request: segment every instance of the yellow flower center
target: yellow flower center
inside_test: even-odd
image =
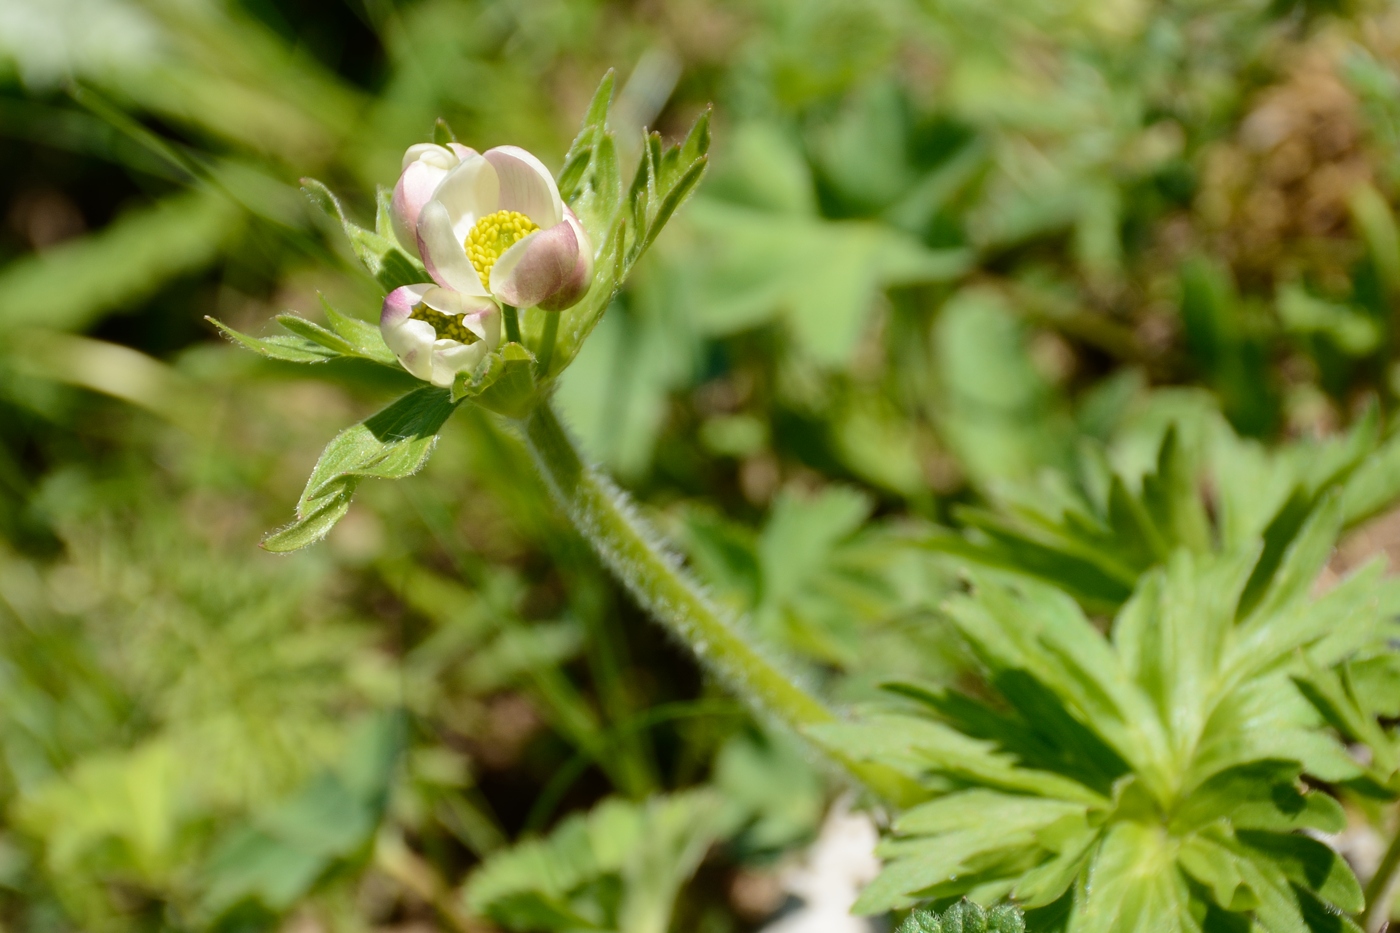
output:
[[[481,339],[464,325],[460,317],[445,314],[437,311],[421,303],[410,312],[410,319],[426,321],[433,327],[439,339],[453,339],[467,346]]]
[[[540,228],[521,212],[501,210],[480,218],[468,234],[464,244],[469,259],[480,275],[483,285],[489,285],[491,269],[502,254],[518,241]]]

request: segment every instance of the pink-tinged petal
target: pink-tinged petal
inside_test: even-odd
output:
[[[431,324],[423,320],[408,319],[383,334],[386,344],[406,370],[419,379],[430,380],[433,373],[433,346],[438,337]]]
[[[519,211],[544,229],[552,228],[562,220],[564,206],[553,176],[540,160],[526,150],[512,146],[501,146],[487,151],[483,156],[495,169],[499,179],[499,191],[498,210]]]
[[[456,142],[448,143],[448,148],[457,156],[459,161],[469,157],[479,155],[476,150]]]
[[[489,351],[485,344],[480,342],[468,345],[452,340],[438,340],[434,345],[432,353],[432,372],[430,380],[433,384],[442,387],[450,387],[459,372],[473,370],[479,366]]]
[[[551,228],[533,233],[514,244],[498,259],[491,269],[490,291],[506,303],[523,308],[534,306],[551,297],[569,282],[579,258],[579,241],[573,227],[567,223],[561,223]]]
[[[396,288],[384,300],[380,323],[381,333],[385,342],[407,371],[421,379],[428,379],[432,371],[431,350],[436,334],[431,325],[424,321],[412,320],[410,316],[414,307],[421,303],[425,294],[436,289],[431,284],[419,284]]]
[[[435,197],[425,205],[420,215],[417,230],[419,252],[429,274],[438,285],[469,296],[487,296],[486,291],[476,270],[468,258],[461,238],[455,233],[447,207]]]
[[[579,244],[577,261],[572,271],[566,280],[556,292],[539,302],[539,307],[548,311],[559,311],[570,307],[579,301],[588,291],[592,284],[594,267],[592,247],[588,237],[576,215],[566,206],[564,221],[573,231]]]
[[[409,318],[414,307],[423,302],[425,294],[435,290],[433,286],[426,284],[418,284],[399,287],[390,292],[385,298],[382,307],[380,324],[381,330],[386,333],[391,328],[397,326]]]
[[[444,205],[458,238],[459,245],[479,218],[496,211],[499,195],[499,184],[496,171],[483,156],[470,151],[445,176],[434,193],[433,200]]]
[[[426,161],[415,161],[407,166],[401,175],[394,189],[391,205],[391,220],[396,237],[405,250],[417,256],[419,251],[416,230],[421,211],[447,174],[447,170],[430,164]]]

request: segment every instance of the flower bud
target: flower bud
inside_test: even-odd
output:
[[[451,143],[446,146],[427,143],[410,146],[403,157],[401,175],[394,189],[391,205],[391,219],[395,234],[402,247],[412,255],[419,255],[417,227],[422,208],[431,198],[440,183],[463,158],[476,155],[475,151],[456,143]]]

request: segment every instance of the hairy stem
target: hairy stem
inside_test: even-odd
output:
[[[584,464],[571,438],[560,424],[548,402],[543,402],[524,420],[524,434],[537,468],[575,526],[642,606],[688,646],[706,666],[757,707],[802,734],[809,727],[835,722],[835,715],[751,643],[745,632],[720,611],[663,545],[659,535],[608,479]],[[908,788],[900,775],[885,768],[837,756],[839,763],[873,791],[893,801],[907,799]]]
[[[1364,893],[1365,905],[1361,920],[1361,926],[1368,933],[1375,933],[1389,919],[1390,905],[1393,899],[1397,869],[1400,869],[1400,831],[1397,831],[1381,859],[1374,874],[1367,884]]]

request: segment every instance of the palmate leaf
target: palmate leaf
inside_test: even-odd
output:
[[[297,550],[321,540],[347,512],[355,490],[364,477],[399,479],[416,473],[426,462],[436,444],[437,433],[457,404],[446,389],[426,386],[407,395],[373,417],[340,433],[329,443],[317,463],[298,502],[295,522],[265,537],[261,546],[276,553]]]
[[[1312,518],[1335,495],[1335,520],[1343,527],[1352,527],[1400,497],[1400,432],[1381,439],[1377,413],[1372,409],[1342,438],[1323,443],[1300,442],[1269,453],[1255,442],[1239,438],[1218,418],[1189,432],[1175,423],[1163,433],[1154,467],[1139,478],[1111,466],[1103,451],[1085,447],[1077,476],[1051,475],[1037,485],[1002,484],[994,508],[962,508],[957,514],[965,529],[962,534],[941,532],[928,536],[926,547],[964,562],[1031,575],[1051,582],[1094,612],[1114,612],[1129,598],[1141,576],[1181,547],[1201,554],[1222,549],[1237,551],[1262,538],[1262,550],[1236,608],[1241,618],[1250,614],[1280,568],[1280,562]],[[1311,586],[1315,568],[1293,581],[1296,586]],[[1185,443],[1186,434],[1205,434],[1204,443]]]
[[[966,509],[958,514],[970,532],[966,537],[940,535],[929,539],[928,547],[993,567],[1022,571],[1052,581],[1095,610],[1117,606],[1129,597],[1139,575],[1179,544],[1204,550],[1210,542],[1204,509],[1194,486],[1195,465],[1175,429],[1168,429],[1161,442],[1155,470],[1143,476],[1136,494],[1122,475],[1109,472],[1105,500],[1096,504],[1089,495],[1045,507],[1045,494],[1013,489],[1004,490],[1005,504],[1000,512]],[[1094,466],[1108,473],[1106,462]]]
[[[1241,606],[1268,546],[1260,537],[1218,554],[1179,545],[1143,576],[1104,634],[1065,591],[1025,575],[985,569],[967,571],[969,590],[950,599],[944,609],[980,664],[984,681],[977,695],[892,683],[903,709],[813,731],[815,739],[850,756],[887,765],[921,781],[932,799],[903,813],[880,849],[886,866],[856,906],[871,913],[964,894],[986,904],[1009,895],[1026,908],[1033,931],[1045,916],[1061,916],[1073,932],[1151,929],[1172,933],[1255,924],[1268,933],[1344,933],[1358,929],[1346,915],[1362,908],[1360,887],[1344,859],[1303,831],[1337,832],[1346,822],[1338,801],[1302,782],[1305,776],[1335,783],[1363,775],[1327,725],[1349,738],[1382,741],[1375,715],[1400,703],[1400,691],[1374,686],[1390,668],[1376,664],[1394,630],[1400,587],[1366,570],[1318,597],[1310,588],[1343,524],[1340,493],[1326,481],[1314,484],[1320,499],[1294,531],[1250,607]]]

